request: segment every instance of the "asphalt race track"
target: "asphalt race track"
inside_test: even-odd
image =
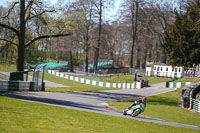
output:
[[[123,118],[133,119],[146,122],[150,122],[160,124],[173,126],[180,127],[195,129],[200,130],[200,127],[189,125],[182,124],[173,122],[169,122],[140,116],[134,118],[129,116],[125,116],[119,111],[109,108],[107,102],[114,101],[121,101],[128,100],[144,96],[150,96],[158,94],[175,90],[175,89],[168,88],[164,88],[165,84],[166,83],[160,83],[147,88],[141,89],[125,89],[121,90],[103,91],[78,92],[46,92],[40,92],[18,93],[9,93],[3,94],[6,96],[24,100],[28,101],[37,102],[45,104],[67,108],[75,109],[84,111],[93,112],[109,115],[119,117],[125,117]],[[148,104],[147,102],[147,106],[148,108]]]

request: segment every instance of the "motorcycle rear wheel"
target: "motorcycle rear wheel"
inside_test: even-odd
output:
[[[135,109],[131,115],[133,117],[135,117],[141,113],[141,110],[140,109],[136,109],[136,111]]]

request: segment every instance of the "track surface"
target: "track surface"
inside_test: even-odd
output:
[[[141,89],[126,89],[122,90],[104,91],[79,92],[67,92],[63,93],[55,92],[42,92],[20,93],[8,93],[3,95],[19,99],[25,100],[42,103],[45,104],[67,108],[75,109],[84,111],[93,112],[109,115],[118,117],[122,117],[131,119],[135,119],[140,121],[157,123],[158,124],[168,125],[172,126],[188,128],[200,130],[200,127],[172,122],[163,121],[155,119],[143,117],[139,116],[134,118],[129,116],[125,116],[120,112],[106,107],[108,106],[107,102],[116,101],[121,101],[128,100],[144,96],[150,96],[175,90],[175,89],[168,88],[164,88],[165,84],[166,83],[160,83],[147,88]]]

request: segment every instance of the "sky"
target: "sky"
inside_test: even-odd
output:
[[[113,9],[108,12],[110,13],[106,13],[106,15],[108,18],[112,18],[117,12],[119,8],[120,4],[122,1],[123,0],[113,0],[115,1],[114,4],[114,8],[111,8]],[[14,1],[12,0],[0,0],[0,6],[6,6],[6,3],[9,2]],[[49,1],[53,4],[54,4],[59,0],[46,0]]]
[[[114,0],[114,7],[107,11],[105,15],[105,16],[108,20],[112,20],[116,18],[115,17],[120,6],[120,4],[124,1],[122,0]],[[8,2],[15,1],[13,0],[0,0],[0,6],[6,6],[7,1]],[[162,2],[160,1],[167,2],[172,2],[173,1],[173,2],[177,0],[159,0],[158,1]],[[52,5],[56,3],[58,0],[45,0],[51,2],[52,4]],[[68,0],[62,0],[65,1],[70,1]],[[65,3],[64,1],[63,3]]]

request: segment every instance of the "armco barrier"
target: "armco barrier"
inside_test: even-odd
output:
[[[195,82],[167,82],[166,85],[166,87],[171,88],[183,88],[183,87],[191,84]]]
[[[140,89],[142,87],[141,82],[136,82],[132,84],[130,83],[111,83],[96,81],[82,78],[69,75],[68,75],[58,72],[52,70],[48,70],[48,73],[54,75],[67,79],[82,83],[92,85],[104,87],[117,88],[133,89],[134,88]]]
[[[30,91],[32,87],[33,83],[32,82],[22,81],[12,81],[0,80],[0,91]]]
[[[195,98],[197,93],[199,93],[200,82],[166,82],[166,87],[173,88],[182,88],[182,100],[183,106],[184,108],[188,108],[197,112],[200,112],[200,101],[196,99],[193,98]]]
[[[190,98],[190,103],[191,109],[195,111],[200,113],[200,101],[196,99]]]

